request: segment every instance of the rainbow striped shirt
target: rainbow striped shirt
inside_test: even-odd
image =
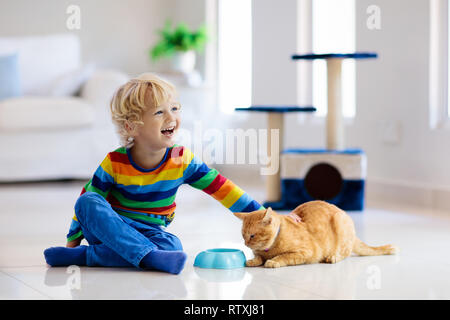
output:
[[[192,153],[188,148],[179,145],[175,145],[167,149],[163,159],[154,169],[144,169],[138,166],[133,160],[129,149],[122,147],[108,154],[95,172],[93,176],[83,188],[80,195],[86,192],[95,192],[103,196],[117,213],[143,223],[166,226],[170,224],[174,218],[176,206],[175,200],[176,192],[181,185],[186,183],[209,194],[232,212],[249,212],[264,208],[240,188],[228,179],[222,176],[217,170],[210,168]],[[83,235],[75,214],[72,220],[67,238],[69,242]]]

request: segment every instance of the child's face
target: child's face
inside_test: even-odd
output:
[[[175,137],[180,125],[180,104],[171,97],[166,101],[157,106],[153,106],[152,92],[149,90],[146,95],[146,104],[148,105],[148,109],[144,112],[142,120],[145,124],[139,127],[134,138],[138,144],[155,150],[171,147],[175,142]]]

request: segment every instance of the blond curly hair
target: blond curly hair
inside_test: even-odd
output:
[[[134,127],[143,125],[142,117],[144,112],[151,106],[157,106],[169,100],[176,95],[176,89],[172,84],[164,80],[152,73],[144,73],[130,80],[119,88],[115,93],[111,101],[110,108],[113,122],[118,130],[122,146],[131,147],[134,142],[127,127]],[[147,90],[151,90],[151,96],[153,100],[150,104],[145,98]]]

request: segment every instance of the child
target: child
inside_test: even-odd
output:
[[[108,154],[95,172],[94,176],[84,187],[75,205],[75,212],[67,238],[67,247],[52,247],[44,251],[46,262],[51,266],[83,265],[92,266],[125,267],[133,266],[145,269],[154,269],[175,274],[182,272],[186,259],[180,240],[175,236],[162,228],[170,224],[174,217],[176,205],[174,201],[176,193],[181,184],[186,183],[209,194],[232,212],[249,212],[264,208],[237,186],[201,161],[187,148],[174,144],[174,137],[180,125],[180,106],[175,100],[175,87],[152,74],[144,74],[120,87],[112,99],[111,108],[113,121],[119,130],[123,146]],[[90,246],[80,245],[83,236]]]

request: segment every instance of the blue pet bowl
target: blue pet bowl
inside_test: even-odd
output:
[[[196,257],[194,262],[194,266],[199,268],[220,269],[228,269],[241,268],[245,267],[246,258],[244,252],[238,249],[219,248],[215,249],[210,249],[200,252]]]

